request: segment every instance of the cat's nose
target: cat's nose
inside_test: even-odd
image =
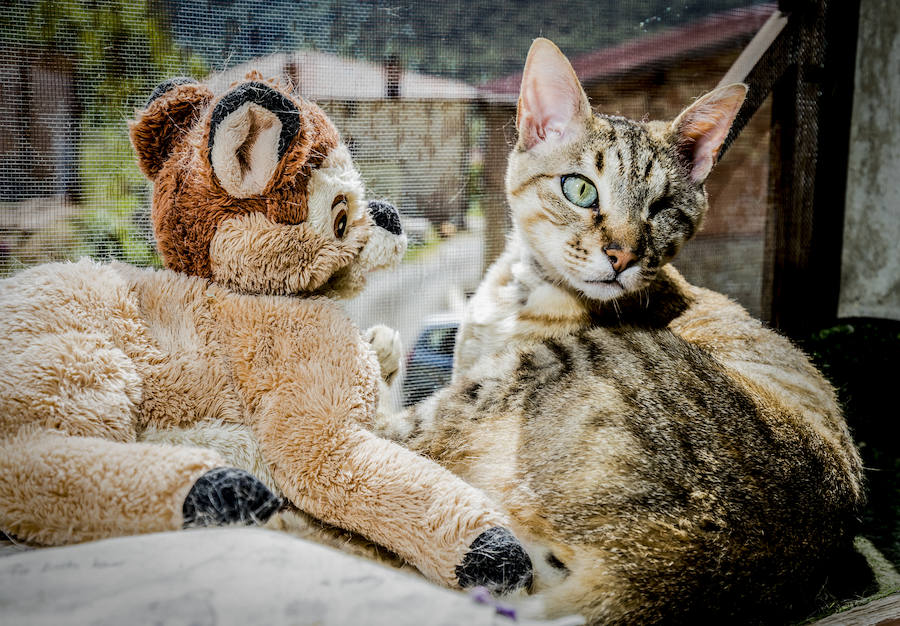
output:
[[[625,270],[637,261],[637,256],[628,248],[624,248],[618,244],[613,243],[604,247],[603,250],[608,257],[612,265],[613,270],[618,273]]]

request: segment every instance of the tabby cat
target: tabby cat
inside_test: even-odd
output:
[[[703,184],[747,91],[739,84],[719,88],[696,101],[669,124],[594,114],[567,58],[548,39],[535,40],[526,61],[517,113],[518,141],[510,156],[506,184],[514,227],[504,254],[493,264],[469,305],[458,337],[453,384],[403,414],[383,420],[382,431],[431,457],[498,499],[513,517],[515,533],[526,542],[536,569],[534,585],[550,617],[579,611],[592,623],[698,622],[714,618],[753,623],[803,609],[822,584],[824,560],[845,540],[863,499],[861,463],[829,384],[788,340],[763,326],[725,296],[688,284],[668,262],[701,225],[708,204]]]

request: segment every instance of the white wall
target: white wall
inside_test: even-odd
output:
[[[861,8],[851,132],[843,248],[839,317],[861,316],[900,319],[900,3],[896,0],[861,0]]]

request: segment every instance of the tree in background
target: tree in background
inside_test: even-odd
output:
[[[407,69],[444,76],[475,84],[520,70],[531,41],[540,35],[551,39],[570,55],[593,51],[650,32],[683,24],[720,11],[761,4],[767,0],[568,0],[563,3],[551,3],[544,0],[496,0],[476,2],[465,0],[272,0],[206,0],[158,0],[171,23],[173,36],[179,45],[204,57],[214,71],[273,52],[311,49],[379,62],[393,56]]]
[[[0,7],[0,49],[6,51],[4,58],[31,64],[56,65],[72,75],[76,103],[71,155],[78,178],[76,200],[83,205],[68,225],[55,227],[74,229],[78,240],[67,254],[71,256],[86,254],[100,258],[112,258],[140,264],[158,263],[149,231],[147,185],[137,167],[128,139],[126,121],[136,106],[141,106],[155,85],[165,78],[175,75],[203,76],[208,70],[200,57],[182,52],[171,37],[165,12],[152,0],[33,0],[25,2],[3,3]]]

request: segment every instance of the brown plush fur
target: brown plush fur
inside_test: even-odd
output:
[[[192,127],[204,108],[213,99],[213,93],[203,84],[186,84],[163,95],[150,103],[141,115],[142,123],[131,126],[131,139],[137,153],[139,166],[144,174],[151,180],[155,178],[165,163],[168,157],[184,137],[183,129]]]
[[[173,120],[167,120],[169,109],[199,111],[210,101],[208,89],[195,85],[181,85],[157,99],[131,123],[131,137],[137,151],[141,168],[154,182],[152,218],[160,252],[168,268],[207,278],[212,278],[209,259],[210,244],[218,226],[227,219],[252,214],[262,214],[276,224],[300,224],[306,219],[308,184],[312,172],[339,143],[339,136],[332,123],[317,106],[304,100],[297,100],[301,118],[301,129],[261,197],[247,199],[238,203],[217,182],[211,171],[205,148],[209,140],[209,126],[204,124],[192,126],[190,132],[171,137],[180,120],[188,124],[200,114],[183,115]]]
[[[180,529],[185,495],[199,476],[212,468],[236,464],[231,456],[253,455],[246,465],[299,508],[329,524],[355,531],[392,549],[434,581],[457,586],[457,570],[476,536],[509,520],[482,493],[434,463],[372,433],[380,377],[377,356],[339,306],[318,293],[346,295],[360,288],[366,271],[394,262],[405,250],[405,238],[375,225],[367,210],[361,180],[333,126],[316,106],[281,92],[285,108],[295,107],[301,124],[279,160],[272,134],[259,127],[241,135],[241,112],[222,118],[224,153],[241,160],[230,172],[215,171],[209,134],[217,103],[203,86],[180,83],[153,100],[132,125],[131,134],[142,168],[155,182],[153,216],[162,255],[170,269],[158,271],[87,261],[34,267],[0,282],[0,345],[5,361],[0,380],[0,528],[30,542],[57,544],[120,534]],[[267,183],[263,191],[238,198],[224,191],[223,183],[242,191],[246,172]],[[294,121],[262,112],[260,118],[272,129]],[[242,451],[227,447],[223,432],[250,442]],[[196,445],[173,445],[179,439]]]

